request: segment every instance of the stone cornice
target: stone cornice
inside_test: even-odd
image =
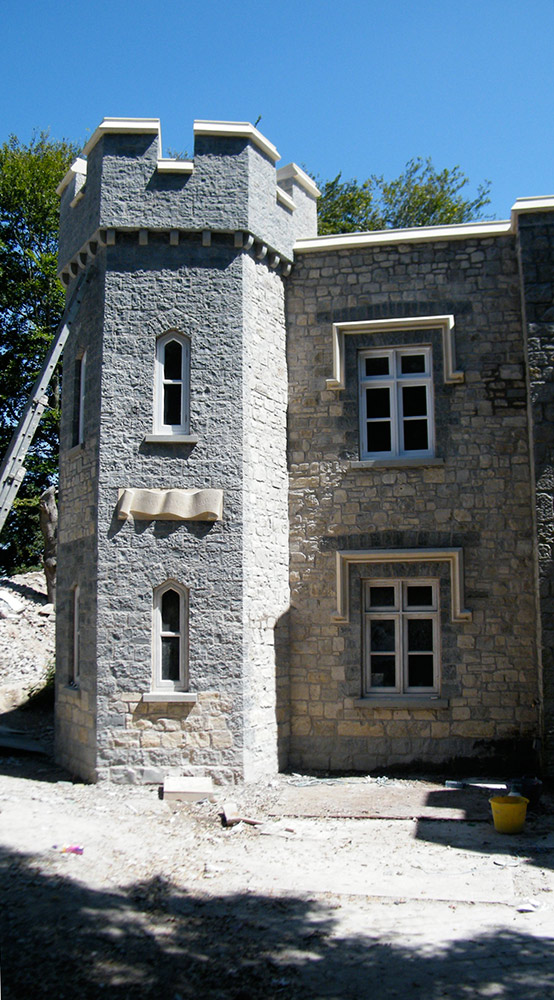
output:
[[[433,242],[474,238],[481,239],[509,235],[513,230],[511,221],[499,221],[495,222],[481,222],[442,226],[423,227],[393,230],[385,230],[339,235],[330,235],[299,239],[294,244],[294,253],[323,252],[339,250],[353,250],[359,248],[380,245],[391,245],[401,243]]]

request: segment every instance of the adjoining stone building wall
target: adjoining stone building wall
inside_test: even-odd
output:
[[[323,239],[318,250],[298,250],[287,301],[290,394],[289,429],[291,556],[290,670],[292,730],[290,764],[295,767],[370,769],[419,760],[434,763],[460,757],[493,755],[511,743],[521,755],[530,754],[538,723],[538,686],[533,569],[533,529],[522,327],[515,239],[463,239],[376,245],[326,252]],[[437,692],[431,696],[363,696],[362,579],[440,579],[441,674]],[[410,346],[432,347],[436,446],[432,460],[360,462],[357,353],[365,348]],[[450,609],[453,576],[439,554],[459,549],[463,558],[466,605],[472,620],[453,621]],[[453,316],[457,382],[444,378],[444,335],[430,317]],[[349,621],[337,624],[337,552],[346,556],[350,605]],[[329,388],[326,381],[333,377],[333,323],[344,324],[344,389]],[[391,550],[405,550],[410,560],[391,562]],[[387,319],[396,323],[388,330],[370,324]],[[438,550],[437,562],[428,562],[428,551]],[[350,566],[348,552],[361,553]]]
[[[540,210],[537,200],[522,199],[518,230],[523,304],[525,317],[529,388],[529,401],[534,475],[539,605],[538,633],[541,670],[544,742],[543,759],[547,774],[554,775],[554,472],[554,215]]]

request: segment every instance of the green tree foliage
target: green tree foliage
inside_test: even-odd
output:
[[[415,158],[409,161],[399,177],[387,182],[382,176],[373,175],[360,185],[356,180],[342,181],[340,172],[334,179],[319,184],[321,193],[318,205],[318,230],[321,235],[432,225],[461,223],[483,218],[483,210],[489,203],[490,182],[479,185],[476,195],[472,200],[461,194],[470,182],[458,166],[451,169],[436,170],[430,159]]]
[[[77,152],[69,143],[50,140],[47,133],[39,133],[25,146],[13,135],[0,148],[0,363],[2,371],[0,386],[0,456],[4,455],[60,320],[64,305],[64,291],[56,276],[59,203],[55,190]],[[13,508],[0,537],[0,572],[9,573],[38,565],[41,551],[38,500],[41,492],[55,481],[57,472],[59,409],[59,376],[53,379],[49,398],[50,408],[45,412],[26,461],[27,473]]]

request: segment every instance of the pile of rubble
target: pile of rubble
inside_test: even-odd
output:
[[[55,618],[53,606],[47,601],[44,573],[38,571],[17,575],[10,578],[0,577],[0,688],[7,694],[10,690],[12,705],[17,692],[23,693],[40,684],[54,659],[55,639]]]

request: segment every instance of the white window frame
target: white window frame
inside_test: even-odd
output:
[[[80,676],[81,629],[80,600],[80,589],[79,585],[75,585],[72,590],[72,602],[71,611],[72,619],[71,667],[70,676],[70,683],[77,686],[79,684]]]
[[[171,330],[159,337],[156,343],[155,378],[154,432],[166,435],[188,435],[190,427],[190,339],[177,331]],[[166,386],[181,386],[181,405],[180,422],[176,424],[168,424],[164,422],[164,409]],[[174,341],[181,345],[181,378],[171,380],[165,379],[164,369],[165,365],[165,350],[168,344]]]
[[[435,434],[432,350],[431,346],[411,346],[404,347],[390,347],[358,351],[359,412],[360,424],[360,459],[415,459],[433,457],[435,453]],[[428,447],[424,449],[406,449],[404,441],[404,425],[414,419],[422,420],[422,416],[414,417],[403,417],[403,389],[407,387],[424,387],[426,394],[426,415]],[[387,418],[367,418],[367,388],[384,388],[389,391],[390,411],[391,446],[389,450],[376,451],[371,449],[369,429],[372,422],[387,422]],[[401,362],[403,357],[421,355],[425,358],[425,370],[421,373],[401,373]],[[389,374],[368,376],[365,373],[365,360],[371,358],[388,358]]]
[[[154,692],[161,692],[184,691],[188,690],[188,636],[189,594],[188,589],[174,580],[169,580],[155,589],[153,595],[153,669],[152,688]],[[179,639],[179,676],[178,680],[162,679],[162,645],[165,637]],[[163,595],[169,591],[175,591],[179,597],[179,614],[180,626],[178,632],[172,632],[164,631],[162,625],[162,603]]]
[[[398,580],[390,579],[367,579],[363,581],[363,640],[364,652],[363,697],[377,696],[400,695],[413,696],[435,694],[439,693],[440,634],[439,579],[410,578]],[[433,649],[425,652],[425,656],[432,652],[433,660],[433,683],[429,686],[409,686],[408,655],[417,655],[417,652],[408,650],[408,622],[416,619],[432,620],[432,633]],[[395,647],[394,651],[395,681],[394,686],[371,685],[371,622],[384,620],[395,621]],[[432,588],[432,606],[408,605],[407,588],[412,586],[427,586]],[[394,589],[394,606],[370,606],[370,590],[371,588],[384,587]]]

